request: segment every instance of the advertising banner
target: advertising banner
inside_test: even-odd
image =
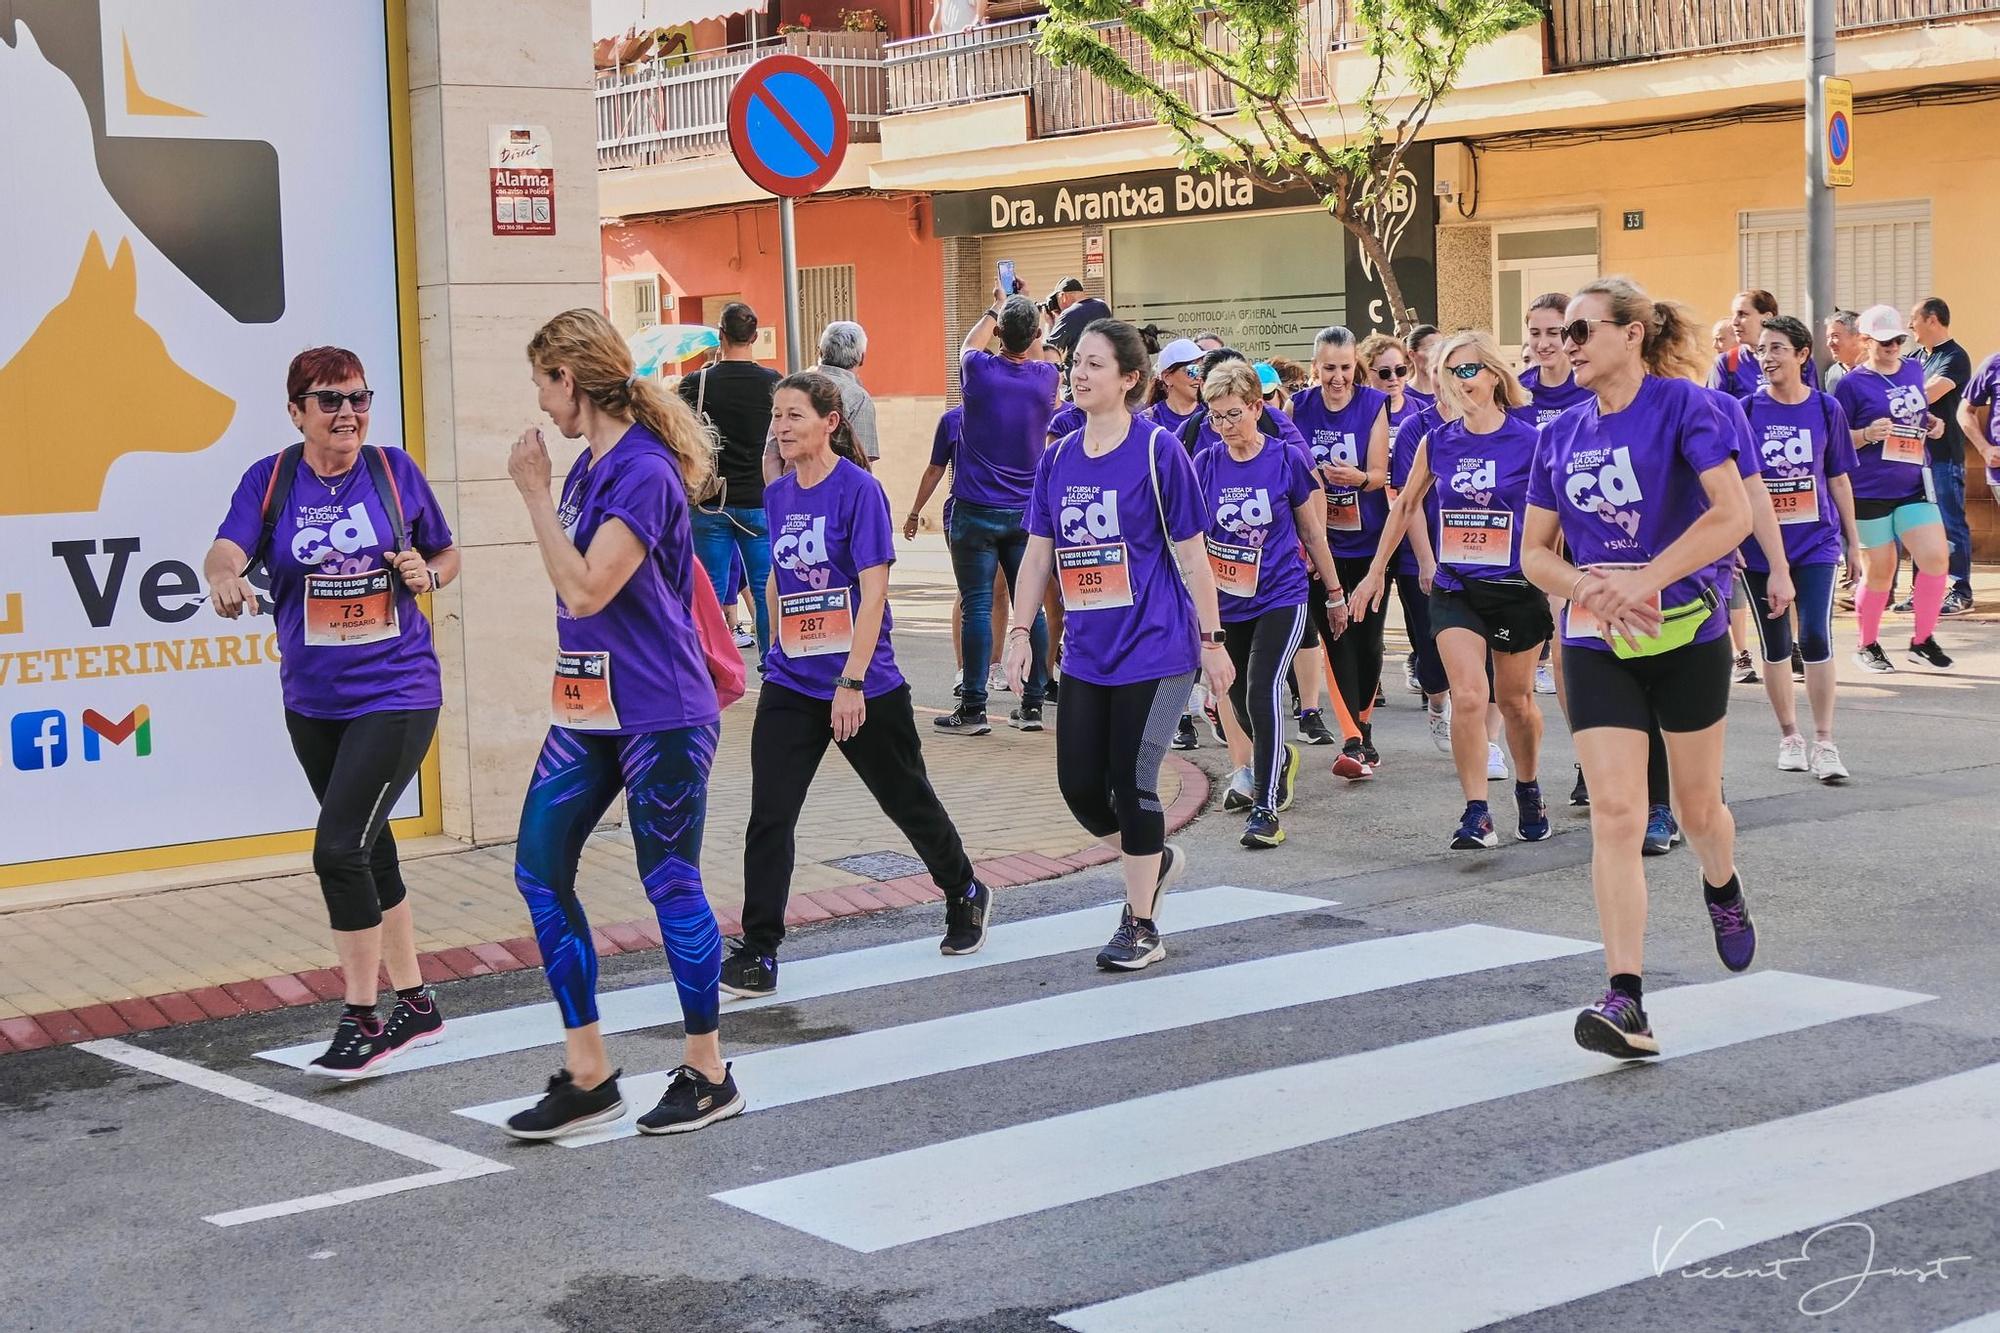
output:
[[[374,397],[370,442],[394,448],[406,442],[390,114],[390,57],[384,7],[272,0],[0,0],[0,123],[8,126],[8,203],[0,214],[0,601],[0,885],[203,857],[186,846],[311,829],[317,811],[285,734],[271,615],[224,621],[204,602],[201,562],[245,468],[298,438],[286,414],[285,367],[306,346],[337,343],[361,356]],[[62,866],[63,859],[148,849],[146,857]],[[394,813],[419,814],[418,783]],[[275,848],[237,842],[235,855]]]

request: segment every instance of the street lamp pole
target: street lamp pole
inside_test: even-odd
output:
[[[1828,368],[1830,359],[1824,345],[1823,326],[1835,308],[1835,210],[1833,189],[1827,184],[1827,114],[1823,79],[1835,75],[1835,0],[1807,0],[1804,37],[1808,63],[1805,92],[1807,255],[1807,322],[1814,334],[1815,354],[1822,372]]]

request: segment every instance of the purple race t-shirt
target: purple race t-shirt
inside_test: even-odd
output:
[[[1004,509],[1024,509],[1040,457],[1046,445],[1061,371],[1053,364],[1042,360],[1016,361],[982,350],[966,350],[961,357],[961,388],[964,410],[953,490],[957,501]]]
[[[1532,367],[1518,375],[1518,381],[1529,391],[1530,403],[1524,407],[1512,410],[1530,425],[1537,428],[1544,426],[1567,409],[1593,396],[1591,391],[1580,386],[1572,373],[1560,384],[1552,387],[1544,385],[1539,367]]]
[[[1186,422],[1203,413],[1203,406],[1199,400],[1186,414],[1175,411],[1167,399],[1163,398],[1148,408],[1141,414],[1172,436],[1178,439],[1181,428]]]
[[[374,642],[305,644],[305,580],[307,575],[353,575],[386,568],[382,555],[394,542],[392,522],[364,459],[357,456],[351,469],[330,486],[302,462],[291,489],[289,514],[279,514],[266,559],[280,651],[280,683],[286,709],[319,719],[348,719],[376,712],[441,708],[440,671],[431,630],[413,593],[392,573],[395,634]],[[399,492],[410,544],[428,558],[453,545],[452,533],[421,470],[401,448],[382,450],[389,474]],[[264,498],[280,454],[255,461],[241,478],[216,535],[254,554],[261,533]]]
[[[779,604],[772,609],[776,631],[764,665],[766,679],[803,694],[830,701],[846,665],[860,608],[860,571],[893,564],[895,558],[888,499],[880,483],[870,473],[841,458],[818,484],[805,489],[793,471],[766,488],[765,505]],[[892,616],[887,604],[864,682],[864,695],[872,698],[903,685],[891,644]]]
[[[1389,491],[1399,491],[1406,484],[1417,444],[1438,418],[1432,402],[1406,388],[1400,410],[1392,405],[1389,414],[1391,442],[1389,465]],[[1393,576],[1419,573],[1418,563],[1407,536],[1398,546],[1390,561],[1389,571]]]
[[[1048,439],[1052,442],[1082,429],[1087,421],[1087,415],[1072,403],[1066,403],[1057,409],[1050,423]]]
[[[1260,435],[1258,454],[1246,461],[1236,460],[1225,443],[1203,450],[1194,461],[1194,470],[1209,520],[1206,536],[1212,560],[1236,571],[1238,586],[1254,581],[1254,592],[1245,597],[1218,582],[1222,622],[1233,623],[1257,618],[1268,611],[1297,607],[1307,600],[1309,580],[1293,511],[1309,501],[1317,485],[1305,453],[1297,447]]]
[[[1595,399],[1564,412],[1542,430],[1529,481],[1527,505],[1556,513],[1571,561],[1579,567],[1597,564],[1647,564],[1663,551],[1710,507],[1700,475],[1715,466],[1734,463],[1738,442],[1734,427],[1717,410],[1708,390],[1690,381],[1647,375],[1632,403],[1616,414],[1604,415]],[[1669,609],[1697,600],[1714,585],[1716,566],[1710,565],[1662,589],[1661,605]],[[1707,642],[1728,632],[1728,616],[1711,612],[1695,635],[1695,642]],[[1564,643],[1609,652],[1610,644],[1602,638],[1569,636],[1565,617]]]
[[[1745,400],[1769,384],[1758,358],[1750,348],[1741,346],[1735,350],[1736,362],[1733,370],[1730,365],[1731,351],[1719,353],[1707,382],[1707,387],[1727,393],[1739,400]],[[1817,366],[1809,358],[1802,367],[1802,377],[1809,388],[1817,389],[1819,385]]]
[[[1837,564],[1842,549],[1839,517],[1827,484],[1829,478],[1852,473],[1857,463],[1845,414],[1834,397],[1814,390],[1796,406],[1780,403],[1766,390],[1756,393],[1744,403],[1758,462],[1778,515],[1788,565]],[[1753,536],[1741,548],[1750,569],[1768,571],[1764,552]]]
[[[1313,387],[1301,391],[1292,401],[1292,414],[1306,440],[1309,456],[1316,468],[1336,462],[1365,470],[1372,431],[1376,420],[1386,414],[1387,396],[1370,386],[1356,387],[1348,403],[1338,410],[1327,407],[1321,388]],[[1388,515],[1386,489],[1369,490],[1329,484],[1324,487],[1327,499],[1327,524],[1331,551],[1336,557],[1373,557]]]
[[[1052,444],[1039,469],[1027,519],[1029,533],[1054,540],[1055,574],[1066,600],[1063,673],[1094,684],[1110,686],[1170,678],[1195,671],[1199,657],[1198,628],[1192,600],[1180,575],[1161,515],[1174,543],[1201,535],[1206,526],[1203,502],[1189,456],[1169,434],[1135,416],[1123,442],[1095,459],[1086,452],[1081,431]],[[1148,452],[1153,456],[1153,479],[1148,476]]]
[[[1987,428],[1988,443],[2000,447],[2000,353],[1997,353],[1978,368],[1967,385],[1962,401],[1977,407],[1986,407],[1989,412]],[[1986,470],[1989,486],[2000,491],[2000,469],[1989,466]]]
[[[1405,403],[1414,403],[1419,411],[1430,409],[1434,409],[1437,399],[1437,395],[1433,393],[1427,393],[1413,387],[1405,387]]]
[[[960,441],[963,419],[963,405],[951,408],[942,414],[935,431],[929,462],[931,466],[947,468],[954,473],[950,485],[955,488],[955,459]],[[942,521],[948,535],[952,516],[954,496],[949,489],[942,505]]]
[[[608,604],[594,615],[577,617],[557,598],[558,646],[564,654],[608,652],[611,701],[617,725],[595,729],[604,734],[628,735],[714,724],[720,715],[691,608],[695,570],[688,506],[678,462],[654,432],[636,423],[595,463],[588,448],[574,461],[565,480],[558,509],[558,520],[578,550],[586,553],[605,521],[618,518],[646,548],[647,557]]]
[[[1923,366],[1917,360],[1902,359],[1893,375],[1886,376],[1865,365],[1856,365],[1841,380],[1833,392],[1853,431],[1862,431],[1875,421],[1886,417],[1896,424],[1921,429],[1928,427],[1929,411]],[[1913,501],[1927,498],[1932,494],[1927,463],[1906,463],[1884,459],[1884,440],[1856,447],[1858,465],[1852,480],[1855,499]]]
[[[1489,434],[1474,433],[1462,419],[1443,423],[1428,432],[1427,461],[1434,478],[1429,533],[1438,561],[1434,585],[1452,591],[1471,580],[1520,579],[1521,542],[1529,482],[1538,442],[1537,429],[1509,413],[1498,430]]]

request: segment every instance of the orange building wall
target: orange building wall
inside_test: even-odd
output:
[[[869,350],[861,378],[877,398],[944,394],[943,269],[940,242],[931,230],[928,201],[920,197],[867,197],[804,200],[796,209],[798,261],[802,267],[851,263],[855,268],[855,318],[869,333]],[[748,302],[780,339],[775,365],[783,367],[782,285],[776,203],[603,228],[604,275],[657,272],[678,305],[662,318],[701,324],[703,297],[728,296]],[[802,364],[812,364],[818,329],[802,330]]]

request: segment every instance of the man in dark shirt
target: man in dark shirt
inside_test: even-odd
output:
[[[1086,327],[1095,320],[1110,318],[1113,312],[1103,301],[1086,295],[1083,283],[1075,277],[1068,277],[1057,289],[1055,300],[1059,312],[1053,326],[1046,336],[1047,344],[1062,351],[1066,363]]]
[[[755,607],[755,638],[760,654],[769,647],[770,629],[764,591],[770,566],[770,550],[764,506],[762,460],[779,373],[754,361],[753,350],[758,331],[757,315],[746,303],[731,303],[724,308],[718,322],[721,355],[715,363],[681,380],[678,394],[711,422],[721,438],[717,466],[722,491],[694,507],[691,518],[696,552],[726,610],[730,601],[727,591],[732,555],[739,552]]]
[[[1962,614],[1974,609],[1970,578],[1972,545],[1965,505],[1964,434],[1958,420],[1958,406],[1972,374],[1970,356],[1950,335],[1950,308],[1942,298],[1930,297],[1917,304],[1910,317],[1910,329],[1924,353],[1926,392],[1932,413],[1946,422],[1944,434],[1929,444],[1930,468],[1950,547],[1948,568],[1951,584],[1940,612],[1945,615]]]

